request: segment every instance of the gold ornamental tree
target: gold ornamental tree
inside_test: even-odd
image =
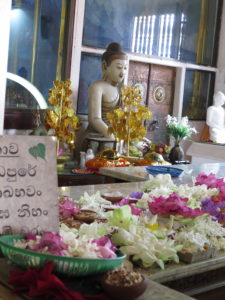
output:
[[[60,141],[61,142],[66,143],[69,147],[71,151],[75,146],[76,132],[79,128],[79,122],[78,118],[75,113],[75,111],[72,107],[72,102],[69,98],[72,93],[71,86],[71,80],[61,81],[56,80],[53,82],[54,88],[49,90],[49,94],[50,96],[48,100],[52,107],[46,111],[45,121],[47,129],[48,129],[52,136],[57,136],[58,145]],[[59,144],[57,147],[57,154],[58,150]]]
[[[141,92],[137,86],[133,86],[129,87],[125,87],[121,89],[121,95],[122,105],[111,113],[107,113],[107,118],[110,124],[108,131],[109,134],[114,134],[114,135],[118,141],[124,140],[127,147],[127,156],[129,153],[130,143],[135,140],[138,141],[142,140],[146,134],[146,129],[144,125],[144,120],[151,119],[152,115],[151,111],[145,106],[141,104],[142,96]]]

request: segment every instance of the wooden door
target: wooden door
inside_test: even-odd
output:
[[[143,100],[144,104],[148,106],[152,113],[152,119],[146,122],[147,133],[147,137],[153,142],[157,144],[162,143],[168,143],[168,138],[166,134],[165,123],[166,116],[171,113],[172,115],[174,94],[175,78],[176,70],[172,67],[135,62],[130,62],[129,68],[128,83],[129,86],[138,83],[142,85],[144,89],[144,95]]]

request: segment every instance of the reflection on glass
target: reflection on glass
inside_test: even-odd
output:
[[[78,104],[77,113],[82,114],[87,114],[88,112],[88,89],[91,83],[101,79],[102,74],[101,67],[101,56],[82,53],[81,58],[80,78],[79,83]]]
[[[22,86],[16,82],[9,80],[7,80],[7,84],[6,97],[7,108],[10,108],[27,109],[28,107],[32,109],[37,109],[35,108],[39,107],[37,102],[31,93],[26,89]]]
[[[17,0],[12,1],[9,48],[8,72],[16,74],[26,79],[35,85],[47,100],[49,88],[52,88],[52,83],[56,78],[61,79],[62,67],[61,63],[63,52],[63,45],[65,25],[65,12],[68,0],[50,0],[46,1],[40,0]],[[6,108],[13,107],[33,108],[36,104],[27,95],[23,100],[23,105],[17,98],[22,96],[10,91],[17,89],[17,93],[24,93],[23,89],[18,85],[8,82],[7,89]]]
[[[190,120],[205,120],[206,116],[207,107],[212,104],[215,75],[216,74],[209,72],[198,71],[192,70],[186,70],[185,81],[184,92],[183,103],[183,107],[182,116],[188,116]]]
[[[8,105],[7,108],[21,108],[23,109],[28,107],[34,109],[38,108],[45,109],[48,107],[47,103],[45,99],[38,89],[32,84],[28,81],[22,77],[12,73],[7,72],[7,76],[8,82],[7,80],[6,100]]]
[[[154,1],[138,0],[86,0],[85,5],[83,44],[94,47],[105,48],[110,42],[115,41],[120,42],[126,52],[132,52],[140,54],[156,56],[209,65],[213,65],[213,52],[216,33],[216,25],[219,0],[212,1],[208,0],[197,0],[193,1],[181,0],[160,0]],[[212,47],[205,47],[209,42]]]

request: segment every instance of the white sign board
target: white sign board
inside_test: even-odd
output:
[[[18,136],[0,136],[0,234],[9,234],[30,232],[36,234],[45,231],[51,231],[58,232],[59,226],[58,204],[57,195],[56,150],[56,145],[55,140],[51,137],[29,136]]]

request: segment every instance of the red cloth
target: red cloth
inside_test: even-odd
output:
[[[52,262],[48,262],[43,269],[29,269],[25,271],[18,270],[14,270],[10,272],[10,277],[8,283],[14,287],[13,291],[18,292],[27,292],[29,297],[42,296],[42,300],[46,299],[65,300],[109,300],[106,296],[102,294],[94,295],[82,295],[75,291],[69,290],[59,278],[52,273]]]

